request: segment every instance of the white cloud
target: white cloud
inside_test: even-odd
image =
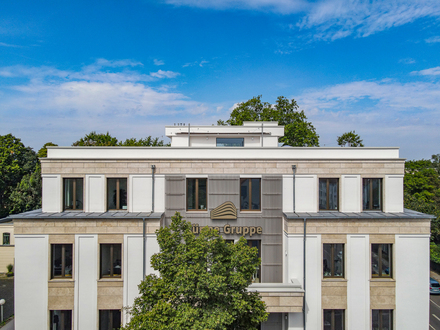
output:
[[[18,45],[5,43],[4,42],[0,42],[0,46],[5,47],[19,48],[23,47]]]
[[[440,17],[440,2],[436,0],[396,0],[392,1],[386,0],[375,1],[359,0],[323,0],[312,6],[310,11],[297,25],[300,29],[307,30],[312,29],[313,38],[316,40],[322,40],[331,41],[353,35],[356,37],[365,37],[384,30],[413,22],[419,18],[434,17]]]
[[[425,42],[428,43],[436,43],[440,42],[440,36],[435,36],[425,39]]]
[[[172,71],[168,71],[158,70],[160,71],[150,73],[150,76],[157,78],[174,78],[181,74]]]
[[[431,76],[435,76],[440,75],[440,66],[432,68],[431,68],[418,71],[414,71],[410,73],[414,75]]]
[[[163,60],[154,59],[154,65],[159,66],[163,65],[165,64]]]
[[[408,64],[412,64],[416,63],[416,60],[415,60],[411,58],[405,58],[400,60],[399,59],[399,63]]]

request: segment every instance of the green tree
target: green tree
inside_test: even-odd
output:
[[[285,135],[278,140],[284,145],[297,146],[319,146],[319,136],[311,122],[308,122],[304,110],[298,111],[299,107],[297,103],[294,99],[290,100],[283,96],[279,96],[275,104],[271,104],[267,102],[261,102],[261,95],[244,102],[240,103],[235,107],[226,123],[230,125],[242,125],[244,121],[276,121],[281,125],[285,125]],[[219,125],[225,124],[221,119],[216,123]]]
[[[84,135],[86,136],[77,141],[72,144],[72,146],[116,146],[118,142],[117,138],[113,137],[107,132],[106,134],[100,133],[96,133],[96,131],[92,131],[91,133]]]
[[[337,137],[337,141],[338,145],[342,147],[346,146],[351,147],[364,147],[363,141],[358,134],[355,133],[355,131],[351,131],[345,133],[340,136]]]
[[[58,145],[51,142],[48,142],[44,144],[42,148],[40,148],[37,154],[37,157],[40,158],[46,158],[47,156],[47,147],[50,146],[58,146]]]
[[[0,218],[11,214],[13,208],[9,199],[12,192],[17,186],[25,175],[31,175],[35,170],[38,163],[38,159],[34,151],[30,147],[25,147],[19,138],[17,138],[11,134],[0,136]]]
[[[251,283],[251,278],[260,262],[256,248],[250,248],[244,238],[233,244],[227,244],[215,229],[203,228],[198,238],[193,234],[191,224],[183,219],[180,214],[176,212],[169,227],[160,228],[157,233],[157,238],[161,251],[151,257],[151,266],[160,273],[160,277],[150,273],[139,286],[140,297],[136,298],[133,306],[129,311],[132,316],[131,320],[124,329],[129,330],[151,329],[158,330],[250,329],[255,329],[259,323],[265,321],[268,315],[265,311],[265,304],[256,292],[248,292],[247,288]]]
[[[41,168],[40,164],[37,164],[34,172],[30,174],[25,174],[22,178],[20,182],[12,191],[8,199],[7,206],[8,204],[9,213],[14,214],[28,211],[36,209],[41,208],[42,191]]]
[[[156,138],[152,138],[151,136],[146,137],[148,138],[142,139],[142,138],[138,140],[135,138],[126,139],[123,143],[122,141],[117,144],[120,146],[164,146],[164,142],[157,137]]]

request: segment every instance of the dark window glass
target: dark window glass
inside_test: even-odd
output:
[[[107,181],[107,194],[108,210],[127,210],[127,179],[123,178],[119,178],[115,179],[110,177]]]
[[[341,309],[336,309],[334,310],[324,310],[324,330],[344,330],[345,328],[345,311]]]
[[[382,179],[363,179],[363,210],[382,210]]]
[[[244,138],[217,138],[216,141],[216,146],[219,147],[243,147],[244,145]]]
[[[371,255],[372,259],[372,277],[392,277],[392,244],[372,244],[372,251]]]
[[[52,244],[52,278],[72,278],[72,244]]]
[[[70,310],[51,310],[50,313],[50,330],[71,330],[72,328],[72,311]]]
[[[372,329],[375,330],[392,330],[393,328],[393,310],[372,310]]]
[[[319,210],[338,210],[338,184],[339,180],[337,179],[319,179]]]
[[[83,178],[78,179],[64,179],[64,198],[63,196],[64,204],[64,210],[83,210]]]
[[[261,210],[261,179],[241,179],[240,196],[240,210]]]
[[[100,254],[101,278],[110,277],[121,277],[122,262],[121,261],[121,244],[101,244],[100,249]]]
[[[323,277],[344,277],[344,244],[323,244]]]
[[[207,210],[207,178],[188,178],[187,181],[187,210]]]
[[[109,330],[120,329],[121,325],[121,311],[119,310],[100,310],[99,313],[99,330]]]
[[[3,233],[3,245],[10,245],[10,233]]]
[[[248,240],[248,245],[251,247],[256,247],[258,251],[258,253],[257,258],[261,258],[261,240]],[[256,270],[252,278],[252,282],[255,283],[261,283],[261,261],[260,264]]]

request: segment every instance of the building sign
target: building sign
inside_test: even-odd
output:
[[[239,235],[252,237],[254,234],[260,235],[264,232],[261,226],[232,226],[228,224],[227,224],[222,227],[216,226],[205,226],[216,230],[225,235]],[[199,224],[194,223],[196,224],[192,224],[192,230],[194,234],[199,234],[204,227],[200,227]]]
[[[227,201],[211,211],[210,216],[211,216],[211,220],[236,220],[237,218],[237,209],[233,203],[229,201]]]

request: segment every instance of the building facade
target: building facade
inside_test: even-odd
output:
[[[0,249],[0,273],[8,273],[8,268],[7,270],[8,265],[14,265],[14,248],[15,242],[13,221],[9,219],[0,219],[0,244],[1,242]]]
[[[245,122],[243,126],[166,126],[166,135],[171,138],[171,147],[48,147],[48,158],[42,159],[43,209],[14,216],[16,253],[15,324],[17,330],[42,329],[111,329],[127,322],[129,317],[123,308],[131,305],[138,294],[137,286],[144,275],[153,272],[148,260],[159,250],[154,232],[161,226],[167,226],[176,211],[191,222],[195,233],[203,226],[217,227],[225,239],[236,240],[243,236],[260,251],[261,264],[249,289],[260,292],[270,314],[268,321],[261,325],[261,329],[354,329],[427,329],[429,321],[429,262],[430,216],[403,209],[403,188],[404,160],[399,157],[399,148],[295,148],[278,146],[278,138],[283,135],[283,127],[271,122],[257,123]]]

